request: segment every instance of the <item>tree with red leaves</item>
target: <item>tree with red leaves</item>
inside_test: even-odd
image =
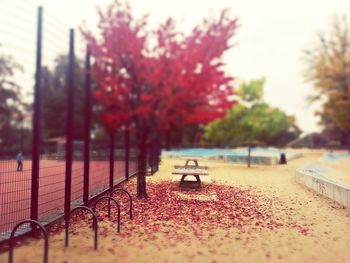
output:
[[[237,20],[229,18],[228,10],[223,10],[218,19],[206,20],[199,26],[195,27],[191,34],[187,36],[176,30],[174,21],[169,19],[155,31],[147,31],[147,16],[140,18],[134,18],[129,5],[115,2],[104,12],[100,11],[99,34],[95,35],[87,30],[82,31],[90,47],[94,62],[92,72],[97,83],[98,87],[94,94],[95,98],[102,107],[101,120],[109,133],[113,134],[115,130],[123,125],[130,127],[134,122],[138,140],[139,154],[139,173],[137,179],[137,189],[138,197],[147,197],[146,186],[146,153],[148,145],[156,140],[160,140],[160,136],[185,125],[196,123],[201,123],[205,124],[217,118],[224,117],[228,109],[232,107],[233,102],[229,98],[233,91],[232,82],[233,78],[226,75],[223,69],[222,56],[230,47],[229,40],[234,36],[237,26]]]

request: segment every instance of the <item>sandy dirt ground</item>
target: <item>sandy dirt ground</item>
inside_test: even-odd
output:
[[[336,182],[349,187],[350,189],[350,158],[340,158],[336,160],[321,160],[319,164],[330,169],[329,177]]]
[[[160,170],[156,175],[147,178],[149,199],[139,201],[135,199],[134,220],[129,220],[127,214],[122,215],[121,234],[116,232],[115,216],[110,222],[103,214],[104,221],[99,223],[99,250],[93,251],[93,232],[84,221],[85,216],[77,217],[71,229],[69,248],[64,248],[64,233],[58,224],[50,235],[49,262],[95,262],[170,262],[325,262],[350,262],[350,210],[298,184],[294,179],[295,169],[305,163],[317,161],[322,153],[318,151],[309,151],[304,153],[304,157],[290,162],[286,165],[270,166],[253,166],[248,169],[246,165],[214,162],[201,162],[200,165],[208,165],[213,183],[205,186],[200,190],[180,190],[176,183],[170,183],[173,164],[182,164],[184,161],[163,160]],[[42,262],[43,240],[28,239],[15,249],[15,262]],[[123,186],[135,193],[135,181]],[[7,252],[0,254],[0,262],[7,262]],[[126,200],[121,199],[123,212],[127,205]]]

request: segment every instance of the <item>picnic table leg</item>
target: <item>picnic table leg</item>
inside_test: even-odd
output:
[[[199,175],[194,175],[196,179],[198,184],[198,188],[201,188],[201,181]]]
[[[192,174],[196,179],[197,185],[198,183],[198,188],[201,188],[201,180],[199,175],[196,175]],[[188,174],[183,174],[181,179],[180,182],[179,187],[182,187],[183,184],[187,175],[190,175]]]
[[[192,161],[193,162],[195,166],[199,166],[198,161],[199,160],[193,159],[187,159],[185,163],[185,166],[191,166],[188,164]]]
[[[184,182],[184,180],[187,175],[186,174],[182,175],[182,176],[179,186],[182,187],[182,185]]]

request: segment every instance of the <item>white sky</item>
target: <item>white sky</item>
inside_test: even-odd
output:
[[[178,22],[178,26],[181,30],[189,32],[193,26],[209,15],[218,13],[223,8],[230,7],[232,16],[237,17],[241,25],[235,38],[236,46],[226,53],[224,59],[227,64],[226,69],[228,73],[236,77],[239,81],[262,77],[266,77],[265,98],[267,102],[284,110],[288,113],[296,116],[298,125],[306,132],[319,130],[316,117],[314,117],[315,106],[310,107],[305,99],[312,91],[312,84],[304,82],[303,73],[305,65],[302,59],[302,52],[314,43],[317,32],[328,30],[332,16],[336,14],[345,14],[350,18],[350,0],[217,0],[130,0],[129,2],[136,16],[149,14],[150,25],[154,27],[169,17],[173,18]],[[27,79],[31,78],[34,63],[33,52],[35,45],[35,39],[31,36],[35,35],[36,12],[35,3],[42,3],[44,7],[44,19],[45,23],[44,34],[44,62],[52,60],[56,53],[66,50],[68,43],[68,27],[78,27],[84,19],[89,27],[94,27],[97,23],[96,5],[105,6],[112,0],[0,0],[0,42],[4,46],[13,46],[15,50],[23,50],[16,55],[12,54],[17,61],[25,65]]]

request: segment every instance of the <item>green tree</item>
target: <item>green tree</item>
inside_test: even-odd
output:
[[[54,66],[52,70],[47,67],[43,67],[42,76],[42,129],[43,139],[46,139],[56,137],[64,137],[66,133],[67,98],[67,87],[66,80],[68,68],[68,59],[66,55],[61,55],[56,58]],[[84,121],[84,74],[81,60],[76,60],[75,69],[75,94],[74,98],[75,102],[74,109],[74,131],[73,135],[75,139],[81,140],[83,137]]]
[[[272,107],[266,103],[262,102],[264,79],[260,79],[241,84],[237,92],[240,96],[239,101],[235,106],[228,111],[226,117],[223,119],[215,121],[206,126],[204,137],[208,142],[218,146],[230,146],[232,147],[246,145],[267,145],[282,146],[286,144],[290,141],[298,137],[300,133],[300,129],[296,126],[294,117],[289,116],[280,109]]]
[[[26,105],[21,101],[20,94],[20,86],[13,80],[15,72],[22,69],[20,65],[15,62],[10,56],[0,54],[0,143],[1,153],[4,154],[12,153],[19,150],[22,146],[23,123],[24,117],[23,111]]]
[[[265,81],[264,77],[260,79],[252,80],[249,82],[243,82],[239,88],[237,92],[237,93],[241,98],[243,101],[252,103],[256,103],[262,99],[263,95],[263,86]]]
[[[328,134],[331,140],[337,140],[343,145],[350,145],[350,78],[350,27],[346,17],[335,17],[328,33],[318,34],[317,43],[305,52],[305,57],[308,67],[306,71],[306,79],[314,84],[314,94],[308,99],[312,102],[317,101],[322,103],[322,110],[317,113],[321,118],[321,124],[323,125],[325,134]]]

